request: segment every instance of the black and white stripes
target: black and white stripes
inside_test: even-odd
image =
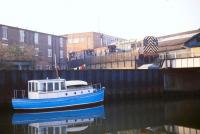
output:
[[[146,36],[148,37],[145,37],[143,41],[144,47],[143,53],[146,54],[157,54],[158,48],[158,41],[156,37],[150,36]]]

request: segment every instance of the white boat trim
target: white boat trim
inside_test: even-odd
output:
[[[54,113],[52,112],[62,113],[64,111],[46,111],[41,113]],[[78,110],[81,111],[89,109],[91,109],[91,107],[87,108],[83,108],[79,109]],[[37,114],[39,113],[26,113],[27,115],[31,114],[29,115]],[[76,111],[77,109],[69,109],[69,110],[66,111]],[[95,108],[102,107],[102,105],[101,105],[99,106],[98,106]],[[25,113],[19,113],[17,114],[22,114],[23,115]]]
[[[65,81],[65,84],[67,87],[72,86],[81,85],[79,86],[84,85],[85,85],[85,86],[89,84],[85,81],[79,80],[67,80],[69,81]]]

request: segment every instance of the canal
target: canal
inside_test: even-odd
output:
[[[75,109],[62,111],[52,111],[32,113],[17,113],[13,111],[11,105],[10,105],[14,89],[23,89],[27,90],[27,80],[34,79],[55,78],[55,72],[49,71],[0,71],[0,134],[64,134],[69,133],[90,134],[144,134],[148,133],[177,134],[200,134],[200,97],[199,90],[195,90],[194,93],[191,85],[194,80],[190,79],[193,77],[184,78],[179,71],[177,75],[172,72],[165,78],[162,70],[87,70],[85,71],[61,71],[60,76],[68,80],[79,79],[94,83],[100,83],[106,87],[104,104],[96,106],[79,109]],[[187,84],[188,90],[173,90],[178,88],[176,87],[182,88],[183,86],[175,86],[178,78],[178,85],[181,83]],[[196,76],[193,78],[198,80],[196,73],[192,73],[191,76]],[[199,88],[199,82],[196,82],[195,87]],[[167,85],[164,84],[164,79],[167,79]],[[164,86],[169,87],[168,90],[164,90]]]
[[[64,111],[59,111],[40,113],[41,112],[33,113],[16,113],[10,109],[5,110],[1,110],[0,117],[0,134],[64,134],[68,133],[87,134],[150,134],[154,133],[159,134],[159,133],[166,134],[200,134],[200,99],[197,97],[187,98],[181,97],[175,98],[170,98],[144,99],[130,99],[126,100],[122,99],[107,101],[102,105],[95,106],[82,109],[76,109]]]

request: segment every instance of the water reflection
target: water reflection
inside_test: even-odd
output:
[[[12,123],[15,127],[14,128],[14,132],[20,133],[18,132],[20,128],[20,127],[16,127],[21,125],[21,130],[22,128],[24,133],[25,134],[65,134],[68,132],[79,132],[84,130],[88,128],[88,126],[96,121],[105,117],[104,112],[104,106],[99,106],[95,107],[83,109],[80,109],[63,111],[34,113],[25,113],[23,114],[19,113],[15,113],[12,118]]]
[[[118,102],[106,107],[106,114],[105,129],[108,130],[106,133],[111,133],[109,132],[120,134],[149,134],[153,133],[160,134],[160,133],[165,134],[200,134],[200,99],[178,99],[176,100],[156,100],[136,101]]]
[[[165,125],[163,126],[153,127],[149,127],[141,129],[132,129],[123,131],[119,131],[116,133],[121,134],[198,134],[200,133],[200,129],[186,127],[182,126],[172,125]]]
[[[0,126],[3,124],[8,124],[1,128],[0,129],[0,134],[3,129],[3,133],[20,134],[61,134],[65,133],[92,134],[150,134],[191,134],[200,134],[200,99],[196,99],[192,99],[158,100],[147,100],[143,101],[139,100],[117,101],[111,102],[106,102],[104,106],[100,106],[86,109],[69,111],[64,111],[44,113],[34,114],[13,114],[12,119],[12,125],[9,125],[9,123],[5,123],[6,119],[2,121],[4,114],[0,115]],[[9,131],[10,126],[14,127],[13,128]]]
[[[198,129],[190,127],[181,126],[175,125],[165,125],[164,127],[166,132],[170,133],[179,134],[200,134],[200,129]]]

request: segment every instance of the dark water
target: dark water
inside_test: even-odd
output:
[[[103,105],[98,106],[89,108],[82,110],[78,109],[69,111],[61,111],[57,112],[21,114],[10,112],[0,112],[0,134],[65,134],[69,133],[86,134],[143,134],[150,133],[160,134],[158,133],[167,134],[200,134],[200,99],[177,99],[175,100],[142,100],[144,101],[136,100],[107,102]]]

